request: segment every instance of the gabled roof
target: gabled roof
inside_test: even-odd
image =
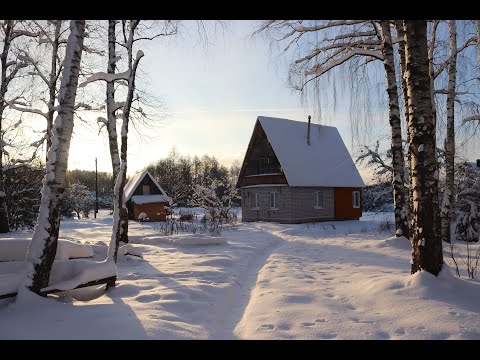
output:
[[[289,186],[359,187],[366,187],[336,127],[315,124],[311,124],[310,139],[310,145],[307,144],[307,122],[260,116],[256,119],[262,127],[279,161]]]
[[[127,183],[124,188],[124,191],[125,201],[129,201],[133,194],[135,190],[139,185],[141,183],[145,176],[149,176],[155,185],[160,191],[162,195],[167,196],[165,192],[162,188],[149,172],[145,170],[139,173],[138,173],[130,179]]]

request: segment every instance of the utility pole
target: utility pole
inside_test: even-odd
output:
[[[97,162],[97,158],[95,158],[95,202],[94,213],[94,217],[96,220],[96,215],[98,212],[98,177]]]

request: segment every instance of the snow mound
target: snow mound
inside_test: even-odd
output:
[[[132,244],[127,244],[120,246],[118,250],[118,255],[120,256],[131,255],[139,257],[143,259],[143,254],[140,248],[135,246]]]
[[[0,242],[0,261],[21,261],[25,259],[30,240],[31,239],[2,239]],[[59,239],[57,249],[55,260],[67,260],[71,258],[84,258],[93,256],[93,251],[91,246],[86,244],[77,243],[69,240]]]
[[[393,236],[383,240],[379,243],[379,247],[392,247],[404,250],[411,250],[412,246],[410,240],[403,236]]]
[[[223,244],[227,243],[226,239],[222,237],[218,236],[213,236],[202,234],[184,234],[180,235],[171,236],[155,237],[145,237],[142,242],[151,244],[160,243],[164,243],[176,246],[193,246],[216,245]]]

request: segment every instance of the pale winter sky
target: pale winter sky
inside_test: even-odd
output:
[[[174,39],[153,41],[143,47],[144,53],[142,73],[148,84],[148,90],[165,104],[168,116],[163,120],[159,119],[153,128],[141,129],[142,135],[130,130],[128,174],[132,175],[152,162],[165,157],[174,145],[181,155],[214,155],[225,165],[236,159],[242,160],[257,116],[262,115],[306,121],[308,114],[314,114],[314,109],[302,104],[298,92],[292,92],[286,84],[288,68],[284,61],[272,59],[278,52],[272,52],[268,41],[262,37],[250,38],[256,22],[250,21],[230,21],[226,32],[219,31],[207,48],[199,41],[195,31],[185,31]],[[88,129],[81,125],[76,125],[71,145],[69,168],[94,170],[94,157],[98,157],[99,171],[111,171],[107,139],[105,133],[98,135],[95,127]],[[357,150],[352,148],[352,141],[349,111],[340,98],[339,105],[322,120],[323,124],[337,126],[351,154]],[[366,143],[373,143],[377,138],[388,141],[388,120],[386,111],[381,115],[382,121],[377,121],[369,130],[365,129]],[[371,176],[361,171],[367,184]],[[319,123],[318,119],[314,116],[313,121]]]

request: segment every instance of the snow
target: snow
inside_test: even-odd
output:
[[[132,197],[135,190],[139,185],[145,176],[148,175],[160,191],[166,198],[167,196],[163,189],[150,173],[146,170],[143,171],[139,173],[138,173],[129,180],[125,186],[124,189],[125,202],[129,201],[131,197]]]
[[[30,242],[30,239],[4,238],[0,238],[0,261],[23,261],[26,257],[27,250]],[[57,251],[55,259],[62,260],[67,260],[70,258],[78,258],[93,257],[93,251],[91,246],[87,244],[75,243],[75,242],[63,239],[58,239]]]
[[[119,256],[117,286],[105,293],[104,286],[67,291],[46,299],[27,293],[32,298],[27,302],[10,299],[0,301],[0,339],[480,339],[480,281],[455,278],[446,264],[437,278],[423,271],[410,276],[410,241],[403,237],[395,237],[393,231],[381,232],[379,226],[387,220],[393,223],[393,213],[378,214],[364,214],[360,221],[333,221],[311,224],[241,223],[233,230],[224,230],[221,235],[228,243],[212,246],[176,246],[170,241],[156,241],[163,239],[180,239],[194,237],[191,233],[181,231],[178,235],[162,236],[157,223],[139,224],[133,221],[129,223],[130,244],[124,245],[143,253],[143,259],[135,256]],[[106,257],[111,231],[112,216],[101,210],[96,219],[62,221],[60,234],[76,240],[89,239],[95,254],[94,260],[73,260],[55,261],[66,269],[54,268],[63,276],[53,279],[57,286],[70,277],[83,272],[83,262],[101,262]],[[19,272],[22,268],[22,262],[0,263],[0,275]],[[102,271],[94,275],[110,274],[108,266],[99,265]]]
[[[313,186],[336,187],[366,187],[336,127],[315,124],[311,124],[311,136],[310,147],[307,143],[307,122],[259,116],[258,119],[279,161],[289,186]]]
[[[172,200],[169,196],[165,195],[133,195],[135,196],[131,196],[132,203],[133,202],[137,204],[143,204],[152,203],[163,202],[168,203]]]
[[[218,236],[211,236],[204,234],[186,234],[180,237],[178,236],[148,237],[144,238],[143,243],[153,244],[158,243],[164,243],[169,244],[175,246],[196,246],[215,245],[224,244],[228,242],[225,238]]]

